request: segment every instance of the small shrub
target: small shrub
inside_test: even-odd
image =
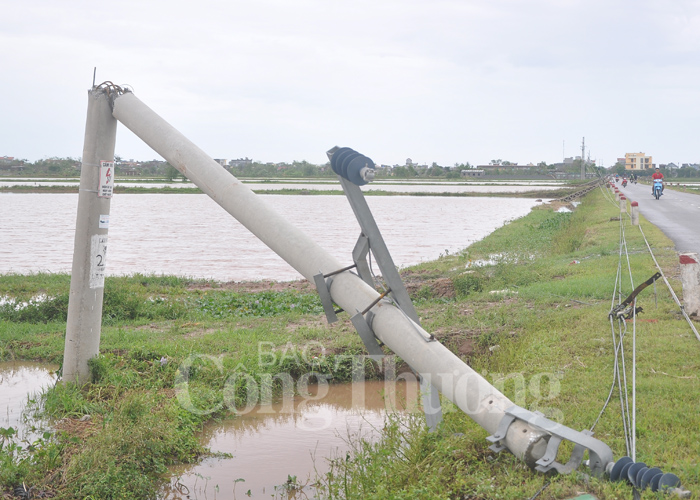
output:
[[[92,383],[98,383],[105,379],[109,368],[104,356],[96,356],[88,360],[88,366]]]
[[[424,285],[419,289],[415,293],[414,300],[428,300],[434,297],[433,291],[430,285]]]
[[[38,295],[24,300],[20,298],[14,299],[7,299],[0,306],[0,319],[18,323],[24,322],[29,323],[65,322],[67,318],[68,302],[69,293],[62,293],[55,296]]]
[[[483,279],[475,274],[471,273],[472,274],[461,274],[453,279],[453,284],[457,297],[463,297],[467,296],[471,293],[483,291]]]
[[[257,293],[221,293],[211,294],[196,300],[193,305],[202,313],[215,318],[238,317],[266,317],[289,313],[310,314],[320,314],[324,312],[317,294],[304,294],[296,292],[280,292],[266,291]]]

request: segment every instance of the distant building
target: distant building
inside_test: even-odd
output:
[[[485,170],[481,169],[465,169],[460,172],[461,177],[481,177],[485,174]]]
[[[244,167],[252,165],[253,161],[253,160],[246,157],[246,158],[237,159],[229,161],[229,166],[233,168],[244,168]]]
[[[10,174],[23,171],[24,169],[24,162],[21,160],[17,160],[13,157],[5,156],[0,156],[0,170],[5,174]]]
[[[224,167],[228,166],[228,159],[214,159],[214,161],[215,161],[220,164],[220,165]]]
[[[508,164],[501,164],[479,165],[478,164],[477,169],[492,170],[500,169],[501,170],[526,170],[530,169],[533,165],[532,164],[528,165],[519,165],[516,163],[510,163]]]
[[[125,176],[140,176],[141,174],[141,170],[136,168],[130,167],[123,167],[119,166],[117,171],[122,175]]]
[[[141,166],[140,162],[135,161],[132,159],[128,160],[130,161],[120,161],[116,162],[116,165],[120,167],[126,168],[130,168],[134,169],[139,167]]]
[[[638,170],[636,171],[646,170],[654,168],[651,156],[647,156],[643,153],[625,153],[625,169],[628,170]]]

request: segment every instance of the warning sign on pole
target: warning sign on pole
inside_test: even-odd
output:
[[[111,198],[113,194],[114,180],[114,161],[100,161],[100,171],[98,191],[98,197]]]

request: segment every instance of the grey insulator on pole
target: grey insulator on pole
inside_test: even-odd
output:
[[[104,285],[104,269],[108,228],[104,222],[110,211],[110,198],[98,196],[100,161],[113,161],[116,137],[117,121],[112,115],[109,97],[105,89],[94,88],[88,92],[88,108],[82,160],[73,258],[62,375],[63,382],[74,382],[81,385],[89,382],[88,360],[99,353]]]
[[[125,93],[114,100],[113,114],[116,118],[182,173],[312,283],[314,274],[335,272],[344,266],[302,232],[273,210],[258,196],[132,94]],[[505,412],[513,403],[449,350],[439,343],[395,306],[386,301],[380,301],[371,309],[373,313],[372,328],[377,337],[487,431],[494,434]],[[334,276],[330,289],[332,300],[351,315],[363,310],[380,295],[356,274],[346,271]],[[509,450],[530,465],[544,454],[548,433],[534,428],[522,421],[517,421],[509,427],[505,442]]]

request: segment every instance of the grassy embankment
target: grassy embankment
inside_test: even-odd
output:
[[[316,369],[339,382],[350,379],[350,361],[343,355],[364,352],[348,320],[328,326],[312,288],[258,284],[246,293],[227,285],[166,277],[137,276],[107,279],[101,354],[92,365],[93,383],[81,389],[59,386],[44,396],[44,414],[60,421],[54,434],[25,449],[10,436],[0,437],[0,485],[6,489],[20,481],[65,498],[151,498],[167,464],[196,460],[204,452],[193,437],[205,419],[228,414],[227,408],[210,415],[184,410],[175,392],[177,367],[192,355],[221,356],[221,364],[200,356],[190,368],[189,385],[193,408],[204,410],[223,404],[225,380],[241,366],[256,379],[284,371],[296,376]],[[518,405],[543,411],[578,431],[594,424],[612,383],[613,351],[608,315],[619,259],[618,209],[595,190],[573,214],[561,214],[542,206],[460,253],[406,270],[405,276],[425,328],[507,394]],[[629,486],[571,476],[547,478],[530,470],[505,452],[497,456],[488,450],[485,431],[445,401],[445,424],[439,432],[428,435],[417,420],[388,421],[385,439],[376,444],[355,443],[355,454],[335,464],[318,488],[331,498],[504,498],[527,499],[552,479],[538,499],[560,499],[584,490],[605,498],[632,498]],[[700,413],[698,371],[700,346],[661,284],[656,307],[652,287],[640,294],[638,302],[645,310],[637,324],[637,459],[679,475],[686,488],[700,492]],[[0,296],[29,304],[17,310],[10,301],[1,307],[0,359],[61,361],[69,280],[65,275],[3,276],[0,280]],[[596,436],[611,446],[617,458],[626,454],[617,393],[596,427]],[[634,283],[638,284],[656,272],[637,228],[625,227]],[[677,259],[668,239],[647,223],[644,228],[657,257],[678,293]],[[259,363],[258,342],[271,342],[278,348],[265,364]],[[227,395],[242,403],[246,393],[238,387]],[[628,278],[623,279],[623,296],[633,291]],[[630,333],[625,348],[628,366],[631,362]],[[481,259],[497,260],[494,265],[474,266]],[[53,300],[29,301],[41,292]]]

